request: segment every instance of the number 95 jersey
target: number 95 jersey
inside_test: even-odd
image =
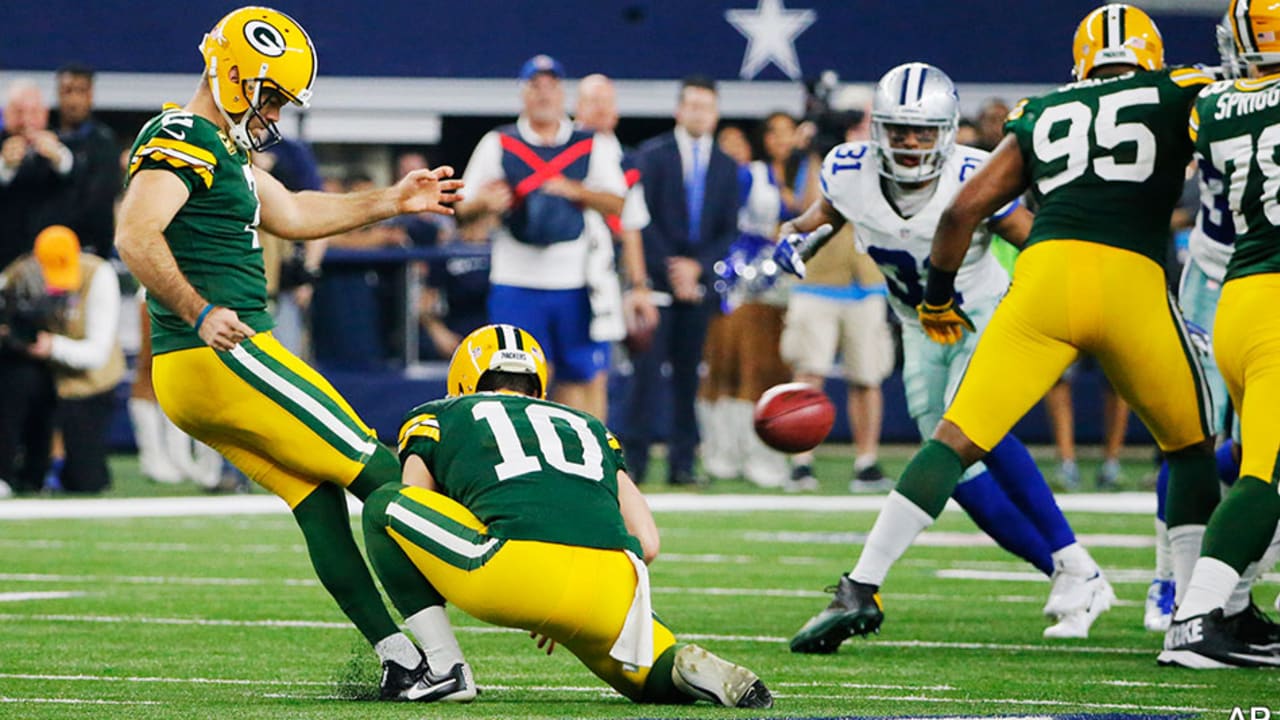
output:
[[[905,219],[886,196],[882,183],[889,183],[878,171],[875,145],[863,142],[841,144],[833,149],[824,161],[820,177],[823,193],[828,202],[853,225],[856,245],[874,260],[886,278],[892,308],[902,323],[918,326],[916,308],[922,301],[933,237],[941,215],[963,184],[987,160],[988,152],[961,145],[956,145],[935,181],[933,196],[911,217]],[[966,306],[994,306],[1008,288],[1009,275],[989,251],[992,234],[984,222],[974,234],[969,250],[957,275],[955,285],[959,301]],[[992,220],[998,220],[1014,210],[1018,204],[1016,200],[993,215]]]
[[[1026,172],[1038,209],[1026,247],[1049,239],[1077,239],[1133,251],[1163,265],[1169,247],[1169,219],[1182,189],[1192,147],[1186,128],[1189,110],[1198,92],[1213,79],[1195,68],[1175,68],[1079,81],[1018,104],[1009,114],[1004,130],[1015,135],[1026,164]]]
[[[617,473],[626,468],[620,444],[601,422],[588,414],[553,402],[505,392],[481,392],[429,402],[408,412],[399,435],[399,454],[402,462],[410,455],[418,455],[431,473],[440,492],[463,505],[485,525],[489,534],[503,539],[529,540],[607,549],[628,549],[641,557],[640,543],[627,532],[619,507]]]

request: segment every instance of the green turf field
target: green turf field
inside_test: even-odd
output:
[[[1234,706],[1280,706],[1280,672],[1193,672],[1158,668],[1153,660],[1161,638],[1141,629],[1141,603],[1151,567],[1150,516],[1072,514],[1078,534],[1096,535],[1093,553],[1110,573],[1122,603],[1098,621],[1090,640],[1045,642],[1040,610],[1049,586],[1027,566],[979,540],[967,518],[948,511],[929,541],[910,550],[884,588],[887,619],[881,636],[850,640],[835,657],[798,656],[787,652],[786,638],[827,601],[822,589],[853,564],[857,534],[870,528],[872,512],[658,512],[664,554],[652,567],[655,609],[678,634],[757,671],[777,696],[775,710],[758,714],[700,706],[675,708],[635,706],[612,693],[563,651],[544,658],[524,634],[488,628],[455,613],[460,638],[484,694],[470,706],[406,706],[359,701],[376,685],[378,668],[372,655],[312,575],[299,535],[288,514],[0,521],[0,718],[378,718],[805,717],[916,715],[1196,714],[1226,720]],[[824,454],[828,492],[838,492],[847,460],[838,450]],[[117,495],[145,489],[128,462],[117,462]],[[1258,589],[1258,600],[1269,610],[1279,587],[1273,582]]]

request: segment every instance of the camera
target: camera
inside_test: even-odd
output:
[[[20,284],[15,284],[0,289],[0,352],[13,353],[23,353],[36,339],[38,332],[54,329],[65,306],[66,296],[45,294],[42,289],[37,292]]]

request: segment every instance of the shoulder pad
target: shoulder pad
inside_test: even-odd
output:
[[[1214,82],[1213,76],[1201,69],[1192,67],[1174,69],[1170,71],[1169,77],[1172,82],[1180,87],[1191,87],[1207,85]]]

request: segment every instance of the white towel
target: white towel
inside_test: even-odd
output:
[[[649,581],[647,568],[642,559],[629,551],[625,551],[636,572],[637,582],[634,597],[622,629],[610,652],[610,657],[624,664],[624,669],[633,672],[640,668],[651,667],[653,660],[653,625]]]

